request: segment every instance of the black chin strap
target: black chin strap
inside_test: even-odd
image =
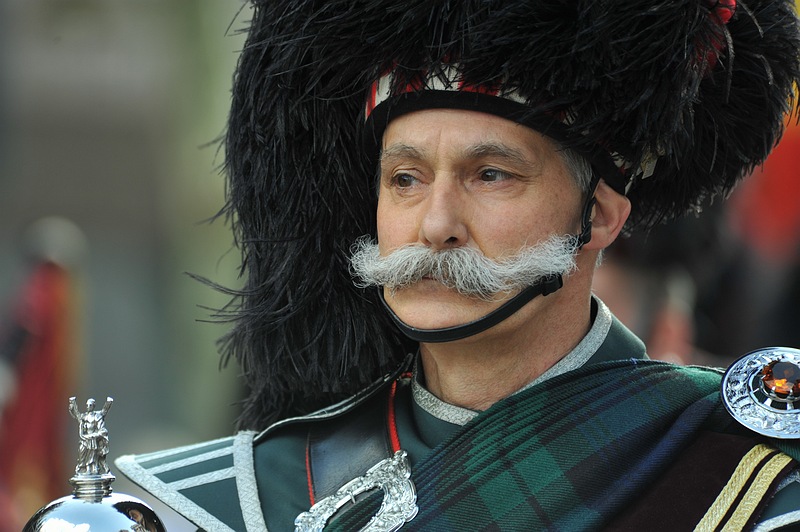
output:
[[[396,315],[386,302],[381,288],[378,289],[380,299],[391,318],[404,335],[415,341],[427,343],[435,343],[448,342],[472,336],[488,329],[506,319],[538,295],[547,295],[554,292],[563,286],[562,276],[558,274],[544,278],[539,282],[526,288],[498,308],[486,315],[473,321],[456,326],[436,329],[421,329],[409,326]]]

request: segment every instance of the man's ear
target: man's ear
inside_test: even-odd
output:
[[[600,180],[595,191],[596,202],[592,210],[592,224],[591,239],[583,248],[591,250],[598,250],[606,248],[616,239],[623,227],[631,211],[631,205],[628,198],[614,191],[604,180]]]

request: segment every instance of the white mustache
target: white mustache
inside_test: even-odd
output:
[[[548,276],[559,274],[566,275],[577,269],[575,255],[579,245],[578,241],[573,235],[553,236],[546,240],[522,249],[514,255],[500,259],[491,259],[475,248],[461,247],[435,251],[422,244],[409,244],[396,249],[386,256],[381,256],[377,243],[367,236],[359,238],[351,249],[351,270],[359,287],[384,286],[392,291],[409,286],[427,277],[435,280],[465,295],[490,300],[497,294],[526,288]]]

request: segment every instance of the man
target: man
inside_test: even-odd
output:
[[[230,213],[243,254],[247,285],[237,297],[236,325],[227,339],[227,353],[241,359],[251,390],[240,425],[247,430],[232,438],[117,461],[123,472],[205,530],[531,530],[660,529],[775,528],[800,521],[796,395],[800,395],[798,354],[790,349],[753,354],[723,381],[736,421],[720,402],[720,371],[649,362],[643,345],[591,293],[592,273],[601,253],[623,230],[644,227],[685,212],[726,191],[766,156],[779,137],[799,76],[800,33],[792,4],[786,1],[586,2],[309,2],[258,2],[236,76],[227,142]]]

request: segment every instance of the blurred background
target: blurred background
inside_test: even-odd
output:
[[[226,330],[225,324],[208,323],[213,309],[223,306],[228,298],[188,276],[187,271],[232,288],[237,285],[238,256],[224,220],[209,222],[223,205],[222,152],[217,138],[224,132],[232,74],[251,11],[239,0],[0,0],[0,412],[0,531],[17,530],[40,505],[68,493],[77,454],[77,425],[68,415],[66,398],[75,395],[80,406],[91,396],[101,405],[108,395],[115,399],[107,418],[112,458],[229,435],[234,429],[239,395],[236,364],[221,369],[215,342]],[[626,324],[648,342],[651,356],[680,363],[724,366],[748,351],[766,345],[800,345],[798,253],[800,238],[800,131],[793,125],[771,159],[723,205],[719,201],[702,214],[619,242],[608,251],[594,290]],[[143,496],[119,477],[114,489]],[[172,531],[191,529],[167,517]]]
[[[115,399],[107,418],[111,439],[111,457],[231,434],[237,413],[236,364],[221,370],[215,342],[226,326],[201,322],[228,299],[188,276],[187,271],[231,287],[237,284],[238,257],[223,219],[208,223],[223,205],[222,152],[216,139],[224,132],[232,75],[249,13],[240,0],[0,0],[0,341],[0,407],[7,409],[0,430],[0,484],[6,493],[0,496],[0,530],[20,530],[12,524],[15,512],[26,520],[40,505],[68,493],[77,454],[77,423],[67,415],[67,398],[75,395],[81,408],[93,396],[101,406],[107,395]],[[116,491],[132,491],[118,477]]]

